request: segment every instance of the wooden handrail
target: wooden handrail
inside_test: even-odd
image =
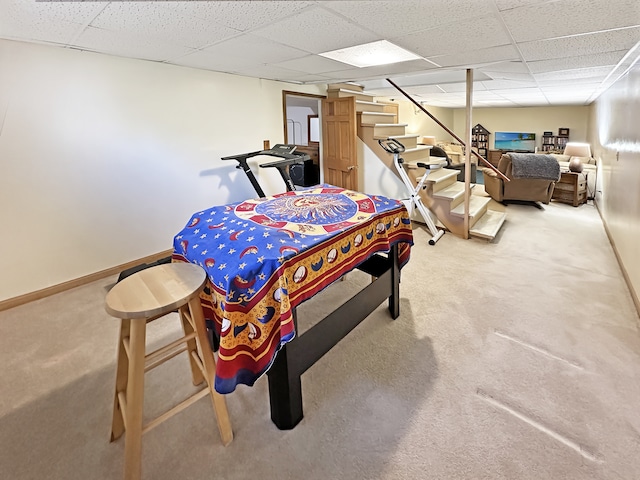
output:
[[[426,114],[450,135],[466,148],[467,148],[466,143],[445,125],[441,122],[433,115],[424,108],[421,104],[416,101],[389,78],[385,79],[415,105]],[[506,181],[510,181],[511,180],[507,177],[495,167],[487,160],[471,148],[470,152],[474,155],[501,178]]]

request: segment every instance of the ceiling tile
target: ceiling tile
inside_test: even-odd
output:
[[[528,73],[524,73],[496,72],[489,70],[482,70],[482,72],[492,79],[497,80],[504,80],[510,82],[533,82],[535,81],[532,75]]]
[[[34,22],[41,23],[45,22],[54,23],[59,21],[64,22],[72,22],[86,25],[95,18],[97,14],[105,8],[105,4],[100,2],[73,2],[69,3],[57,2],[45,2],[18,0],[2,0],[2,15],[0,15],[0,27],[9,24],[13,21],[26,22]]]
[[[538,87],[530,87],[528,88],[518,88],[498,89],[494,90],[495,93],[505,98],[513,98],[526,96],[530,95],[537,96],[541,96],[542,94]]]
[[[61,45],[66,45],[75,39],[85,27],[77,23],[61,21],[51,24],[45,20],[29,21],[30,20],[14,19],[8,22],[3,19],[0,22],[0,38],[12,39],[24,41],[41,42],[46,42]]]
[[[534,4],[546,3],[550,0],[495,0],[496,5],[499,11],[509,10],[511,9]]]
[[[97,52],[126,57],[157,61],[163,61],[168,59],[182,56],[193,51],[192,49],[145,36],[141,36],[130,32],[120,32],[116,35],[111,31],[99,28],[87,27],[77,39],[75,43],[75,47],[86,49]]]
[[[586,33],[637,25],[640,24],[640,3],[636,0],[609,0],[605,1],[589,0],[566,0],[564,1],[546,2],[517,8],[502,12],[502,17],[513,38],[518,42],[545,39],[563,36]],[[545,18],[544,22],[532,22],[531,18]]]
[[[475,50],[471,50],[448,55],[431,56],[427,59],[443,67],[465,66],[472,65],[478,65],[482,64],[515,61],[520,60],[520,56],[515,46],[509,45],[503,45],[501,46]]]
[[[557,88],[560,92],[567,88],[574,87],[579,90],[583,85],[587,87],[602,84],[602,78],[585,77],[583,78],[577,78],[571,79],[571,78],[548,80],[538,80],[537,84],[539,88],[549,91],[553,88]]]
[[[412,74],[408,74],[394,80],[397,85],[404,88],[413,86],[430,85],[434,85],[446,83],[457,83],[466,82],[466,72],[463,70],[444,70],[433,68],[429,71]],[[388,82],[381,80],[368,80],[363,83],[367,88],[383,85],[386,86]],[[480,73],[474,76],[474,80],[479,81],[489,78]]]
[[[503,98],[497,93],[493,91],[485,90],[478,90],[474,89],[472,93],[473,97],[473,103],[480,101],[487,102]]]
[[[519,61],[511,61],[507,62],[503,62],[494,64],[490,66],[479,68],[484,72],[491,72],[503,74],[529,74],[529,70],[526,63]],[[492,73],[490,76],[494,76]]]
[[[640,27],[611,31],[578,36],[521,43],[519,47],[526,62],[598,54],[631,49],[640,39]]]
[[[499,20],[490,15],[460,22],[453,28],[449,25],[415,33],[396,37],[390,40],[394,43],[426,58],[431,58],[438,55],[447,55],[485,49],[502,45],[508,45],[512,42],[504,30]]]
[[[485,88],[490,90],[511,89],[521,88],[536,87],[537,85],[534,79],[532,77],[530,81],[510,80],[503,79],[483,81],[482,83]]]
[[[218,25],[213,25],[205,20],[180,14],[166,6],[164,2],[111,2],[96,18],[91,24],[91,26],[118,32],[134,32],[138,35],[158,38],[164,41],[193,48],[200,48],[240,34],[238,30]]]
[[[423,94],[442,105],[463,107],[465,69],[474,69],[474,105],[501,104],[507,100],[500,95],[507,90],[518,96],[510,105],[543,104],[545,100],[561,103],[593,99],[623,73],[639,54],[631,51],[640,39],[640,2],[628,0],[432,0],[300,1],[140,1],[136,2],[0,0],[0,39],[66,45],[108,54],[170,63],[204,69],[293,82],[329,83],[351,79],[379,91],[399,95],[385,79],[391,78],[404,89],[415,95]],[[424,60],[366,69],[357,69],[313,54],[381,39],[385,39],[423,56]]]
[[[465,83],[451,83],[449,84],[439,84],[439,86],[443,91],[448,93],[461,92],[466,92],[467,87]],[[480,91],[486,89],[482,82],[474,82],[474,91]]]
[[[535,74],[534,78],[539,81],[575,80],[579,78],[597,78],[604,79],[609,74],[612,69],[611,67],[594,67],[590,68],[586,68],[565,70],[560,71]]]
[[[428,4],[424,0],[402,1],[387,1],[371,0],[369,1],[348,2],[342,1],[325,1],[318,3],[322,6],[337,12],[363,27],[374,31],[387,39],[397,37],[399,33],[406,34],[429,29],[440,26],[449,25],[451,29],[456,29],[459,22],[466,19],[476,19],[479,12],[485,12],[487,8],[486,0],[467,0],[463,1],[439,0],[429,0]]]
[[[295,21],[281,20],[251,32],[258,36],[271,39],[277,42],[304,50],[310,53],[319,53],[375,41],[383,39],[371,32],[355,25],[342,17],[320,8],[312,8],[303,11],[296,17]]]
[[[441,88],[436,85],[425,85],[422,86],[407,87],[411,92],[417,95],[421,95],[436,94],[443,93]]]
[[[0,38],[5,38],[39,42],[44,41],[60,44],[65,44],[73,40],[96,15],[103,9],[104,5],[92,3],[91,4],[77,3],[66,6],[59,3],[45,2],[35,2],[20,0],[1,0],[0,5]]]
[[[166,3],[166,7],[183,15],[200,19],[233,29],[245,32],[278,21],[294,16],[299,12],[315,4],[315,2],[307,1],[172,1]]]
[[[172,64],[194,68],[230,73],[236,72],[240,69],[249,67],[251,64],[246,61],[241,57],[237,57],[230,53],[224,56],[214,54],[207,51],[197,50],[187,54],[165,60]]]
[[[264,39],[250,35],[245,35],[225,41],[204,49],[199,53],[192,53],[186,58],[175,59],[177,63],[189,62],[193,67],[200,63],[204,68],[211,69],[220,68],[224,71],[236,71],[241,68],[245,69],[250,66],[256,64],[260,65],[264,64],[275,63],[294,58],[302,58],[308,53]]]
[[[237,74],[250,76],[267,79],[297,82],[297,77],[301,74],[307,76],[309,75],[305,73],[278,67],[271,65],[263,65],[255,67],[254,66],[246,70],[240,69],[236,72]]]
[[[532,73],[540,73],[586,67],[607,66],[615,66],[623,57],[628,51],[621,50],[620,51],[608,52],[600,54],[590,55],[583,55],[572,57],[568,57],[560,59],[553,59],[528,62],[528,66]]]
[[[582,84],[578,83],[567,84],[567,85],[563,87],[555,85],[552,87],[547,88],[541,84],[540,89],[546,96],[580,95],[584,95],[586,93],[592,92],[598,89],[600,85],[599,83],[586,83]]]
[[[302,57],[276,63],[277,66],[294,70],[304,71],[309,73],[316,74],[341,71],[350,66],[345,64],[319,55],[308,54]]]

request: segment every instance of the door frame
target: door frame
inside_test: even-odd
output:
[[[288,136],[287,119],[287,96],[304,97],[309,98],[313,98],[317,99],[318,103],[318,108],[317,108],[319,117],[321,118],[321,106],[320,101],[328,97],[326,95],[314,94],[284,90],[282,92],[283,119],[283,125],[284,137],[285,143],[289,143]],[[307,127],[305,124],[305,128]]]

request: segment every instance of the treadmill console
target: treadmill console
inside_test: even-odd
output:
[[[275,144],[271,149],[263,151],[263,154],[271,154],[275,155],[282,154],[293,154],[297,147],[296,145],[290,144]]]

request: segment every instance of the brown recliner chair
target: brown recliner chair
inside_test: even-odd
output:
[[[511,180],[506,182],[494,172],[486,168],[483,170],[485,190],[493,199],[499,202],[511,201],[523,201],[549,203],[553,193],[556,181],[560,178],[560,169],[556,159],[549,155],[527,154],[510,154],[503,154],[498,164],[498,170]],[[512,155],[520,156],[517,160],[525,162],[523,167],[519,165],[516,172],[518,176],[514,176]],[[536,168],[535,162],[538,162],[540,168]],[[557,167],[553,164],[554,160]]]

